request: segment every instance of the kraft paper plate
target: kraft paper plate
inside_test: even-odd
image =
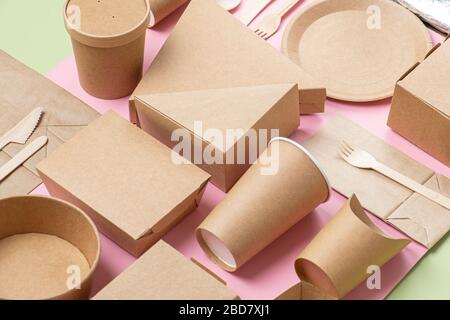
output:
[[[397,4],[387,0],[320,0],[313,3],[302,10],[292,19],[285,32],[283,40],[283,52],[299,66],[326,86],[328,97],[355,102],[375,101],[392,96],[396,82],[412,65],[424,58],[432,46],[431,38],[425,26],[415,15]]]

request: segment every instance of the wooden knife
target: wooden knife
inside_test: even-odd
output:
[[[48,138],[45,136],[41,136],[30,143],[15,156],[0,168],[0,182],[4,180],[8,176],[32,156],[44,146],[47,144]]]

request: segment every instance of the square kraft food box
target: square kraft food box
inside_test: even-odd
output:
[[[194,260],[190,260],[162,240],[161,240],[145,253],[133,264],[98,293],[92,300],[237,300],[240,298],[220,278]]]
[[[297,84],[282,84],[189,91],[182,92],[153,94],[136,96],[135,105],[140,119],[139,123],[141,128],[168,146],[175,149],[188,140],[189,147],[185,148],[181,154],[212,175],[211,182],[224,192],[228,192],[266,147],[269,140],[275,136],[282,136],[287,137],[297,129],[299,125],[298,105],[299,101]],[[181,129],[183,134],[177,134]]]
[[[450,44],[448,38],[443,44],[436,46],[422,63],[416,65],[400,79],[396,86],[387,125],[401,135],[449,167],[450,164]]]
[[[157,241],[176,224],[197,207],[209,178],[208,174],[192,164],[180,161],[180,156],[144,132],[113,112],[109,112],[92,123],[59,148],[47,158],[38,164],[37,169],[50,194],[68,201],[83,209],[94,220],[100,231],[135,256],[139,256]]]

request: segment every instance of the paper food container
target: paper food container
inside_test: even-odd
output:
[[[176,250],[161,240],[126,270],[98,293],[93,299],[96,300],[236,300],[240,298],[219,278],[197,262],[189,260]]]
[[[223,191],[227,192],[265,149],[272,136],[288,136],[296,130],[299,125],[298,106],[298,89],[297,84],[279,84],[274,85],[193,91],[137,96],[135,103],[140,120],[140,127],[171,148],[185,144],[189,146],[181,154],[212,175],[212,183]],[[172,137],[176,130],[184,130],[182,138],[181,142],[178,136]],[[197,154],[201,155],[200,159],[195,159]]]
[[[217,4],[215,0],[192,0],[189,4],[175,27],[130,98],[130,120],[134,123],[139,123],[138,117],[135,106],[135,96],[164,93],[172,94],[178,92],[258,86],[292,83],[298,84],[299,106],[299,114],[323,112],[326,95],[325,88],[295,64],[248,28],[237,19]]]
[[[26,300],[49,299],[87,299],[90,292],[92,275],[97,266],[100,253],[100,244],[99,235],[95,226],[89,217],[79,209],[65,202],[47,197],[33,196],[10,197],[0,200],[0,299]]]
[[[330,194],[330,188],[327,179],[316,162],[302,146],[291,140],[284,138],[274,138],[266,150],[235,185],[222,201],[201,224],[197,230],[197,238],[202,248],[210,259],[227,271],[235,271],[304,217],[320,204],[326,201]]]
[[[381,267],[411,242],[406,239],[392,239],[383,234],[371,221],[364,211],[356,196],[352,196],[347,202],[325,226],[302,252],[295,263],[295,268],[301,280],[312,284],[329,295],[338,298],[342,298],[369,276],[367,269],[371,266]]]
[[[423,62],[412,67],[399,81],[396,86],[387,124],[395,131],[446,165],[450,167],[450,91],[450,63],[448,58],[450,54],[450,41],[447,40],[441,45],[435,47]]]
[[[148,27],[152,27],[154,26],[177,9],[182,5],[188,1],[186,0],[149,0],[150,6],[150,21]]]
[[[96,120],[37,165],[37,169],[50,194],[73,203],[84,210],[94,221],[104,234],[135,256],[139,256],[171,229],[175,225],[198,206],[209,177],[207,173],[190,163],[182,162],[181,157],[149,135],[113,112],[109,112]]]
[[[90,94],[96,97],[104,99],[115,99],[127,96],[133,91],[141,79],[143,71],[143,59],[146,29],[150,20],[150,8],[148,0],[129,0],[125,1],[119,0],[98,1],[86,0],[66,0],[64,8],[64,18],[66,29],[71,37],[81,86]]]
[[[336,298],[328,295],[323,291],[311,284],[305,281],[301,281],[290,288],[274,299],[277,300],[333,300],[337,300]]]

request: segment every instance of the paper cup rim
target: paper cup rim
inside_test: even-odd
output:
[[[95,258],[92,264],[88,273],[82,278],[81,284],[86,284],[92,277],[98,266],[100,258],[101,252],[101,245],[99,232],[96,226],[93,221],[84,211],[67,201],[49,196],[33,195],[23,195],[21,196],[13,196],[0,199],[0,202],[17,199],[30,199],[41,200],[64,204],[66,206],[71,208],[80,214],[89,223],[93,230],[95,235],[97,247]],[[68,289],[68,290],[59,295],[43,298],[43,300],[56,300],[64,296],[73,290],[78,290],[76,289]]]
[[[72,27],[72,26],[68,21],[67,13],[67,9],[71,0],[65,0],[63,10],[64,22],[66,29],[72,38],[80,42],[89,46],[105,48],[121,46],[131,42],[138,38],[141,33],[145,33],[147,28],[149,24],[151,11],[149,0],[143,0],[146,5],[146,12],[144,17],[136,26],[129,30],[118,34],[104,36],[87,33]]]
[[[318,160],[303,146],[297,142],[285,137],[275,137],[270,140],[269,145],[276,141],[283,141],[291,144],[295,146],[305,153],[308,157],[314,164],[321,174],[324,179],[327,186],[328,192],[328,194],[326,198],[323,202],[325,202],[329,200],[331,196],[332,190],[332,188],[329,180],[327,176],[321,166]]]
[[[150,28],[154,27],[156,24],[156,18],[150,6],[150,10],[149,15],[150,15],[149,22],[147,27]]]
[[[222,240],[213,233],[208,230],[203,228],[200,226],[196,231],[196,235],[198,242],[205,253],[210,259],[221,267],[225,270],[229,272],[234,272],[239,268],[239,263],[231,252],[226,246],[223,240]],[[213,250],[210,246],[205,240],[203,233],[206,232],[210,234],[220,241],[224,247],[229,252],[232,257],[234,261],[234,265],[230,264],[218,255]]]

